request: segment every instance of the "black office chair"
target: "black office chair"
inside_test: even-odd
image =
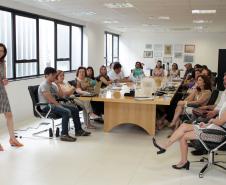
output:
[[[49,131],[49,138],[53,138],[53,134],[55,133],[55,127],[54,120],[61,119],[61,117],[55,114],[51,113],[51,107],[49,103],[39,103],[38,92],[39,85],[34,85],[36,86],[28,86],[28,88],[32,101],[33,106],[33,110],[34,116],[39,118],[46,119],[51,119],[52,123],[52,127],[51,127],[48,129],[43,130],[32,134],[34,135],[32,136],[36,136],[44,132]],[[49,106],[49,108],[50,108],[48,112],[45,112],[39,107],[43,105]],[[56,137],[59,137],[59,127],[57,127],[56,132]],[[51,123],[49,123],[42,123],[39,125],[47,125]]]
[[[224,131],[214,129],[210,129],[206,128],[208,129],[202,129],[202,131],[198,136],[197,134],[199,142],[197,143],[196,143],[195,147],[199,147],[200,148],[201,146],[205,148],[208,152],[208,158],[204,157],[202,158],[198,161],[192,161],[195,162],[202,162],[202,163],[206,162],[205,166],[203,167],[199,173],[199,177],[202,178],[204,177],[204,173],[210,168],[213,166],[215,166],[219,167],[224,170],[226,170],[226,167],[223,166],[218,163],[226,163],[226,161],[217,161],[215,160],[215,156],[218,155],[217,151],[226,151],[226,130]],[[221,141],[219,142],[214,142],[204,141],[203,139],[203,135],[206,134],[210,136],[212,135],[217,136],[221,138]]]

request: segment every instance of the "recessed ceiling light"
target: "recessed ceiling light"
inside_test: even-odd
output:
[[[130,3],[124,2],[126,3],[109,3],[103,4],[108,8],[133,8],[134,6]]]
[[[161,20],[170,20],[170,17],[166,16],[159,16],[158,19]]]
[[[208,23],[212,23],[212,21],[206,20],[193,20],[193,23],[200,24]]]
[[[216,12],[216,10],[192,10],[192,14],[215,14]]]

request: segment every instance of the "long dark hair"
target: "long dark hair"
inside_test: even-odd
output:
[[[86,71],[90,69],[92,72],[92,76],[89,78],[94,79],[95,79],[94,75],[94,71],[93,67],[89,66],[86,68]],[[86,74],[87,76],[87,71]]]
[[[1,60],[2,62],[7,54],[7,50],[6,46],[2,43],[0,43],[0,48],[1,46],[4,50],[4,55],[0,58],[0,62]]]
[[[82,69],[86,70],[85,71],[85,78],[87,76],[86,69],[85,67],[81,66],[77,69],[76,73],[76,77],[78,77],[79,71]]]
[[[212,90],[211,82],[210,77],[203,75],[199,75],[197,79],[200,78],[202,78],[204,82],[204,90]],[[200,91],[201,91],[200,87],[197,87],[197,90]]]
[[[160,60],[158,60],[157,63],[161,63],[160,64],[160,68],[163,68],[162,61]],[[157,69],[157,64],[156,65],[155,69],[156,67]]]

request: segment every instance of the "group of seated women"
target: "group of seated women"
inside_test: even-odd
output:
[[[185,73],[184,79],[182,87],[187,87],[188,91],[186,98],[177,102],[176,109],[170,124],[168,126],[175,129],[169,138],[166,142],[157,142],[155,138],[153,138],[153,144],[158,150],[157,154],[161,154],[165,153],[170,146],[177,141],[180,141],[180,146],[181,158],[178,163],[172,166],[175,169],[185,169],[189,170],[190,164],[188,160],[188,141],[198,139],[198,135],[201,133],[203,128],[220,130],[226,132],[226,91],[223,92],[221,96],[220,101],[216,106],[206,106],[211,96],[212,87],[211,84],[211,71],[205,66],[197,65],[192,69],[190,64],[185,66],[189,72]],[[200,107],[200,109],[207,111],[205,122],[203,121],[198,122],[191,120],[186,123],[181,123],[181,119],[180,117],[184,112],[185,108],[188,113],[192,114],[192,111],[189,109],[195,109],[191,107]],[[202,133],[202,137],[204,141],[217,142],[222,142],[222,136],[212,135]],[[224,86],[226,89],[226,73],[223,80]],[[167,118],[167,110],[164,115],[162,121]],[[211,111],[205,107],[216,107],[216,110],[212,108]],[[158,122],[159,125],[163,123]],[[172,111],[172,109],[169,110]]]

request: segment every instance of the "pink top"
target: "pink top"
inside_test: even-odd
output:
[[[163,68],[157,69],[159,68],[155,68],[152,75],[157,77],[161,77],[164,76],[164,72]]]

